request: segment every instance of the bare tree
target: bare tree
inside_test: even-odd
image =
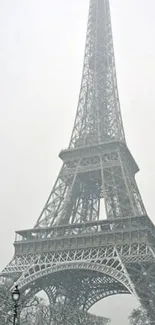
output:
[[[61,303],[60,302],[55,305],[51,306],[46,304],[44,300],[35,296],[27,303],[24,302],[24,299],[21,299],[19,306],[20,321],[20,325],[73,325],[71,324],[78,325],[109,325],[110,321],[109,319],[102,317],[98,317],[94,315],[84,311],[80,310],[73,306]],[[11,325],[13,321],[13,302],[11,297],[11,293],[10,289],[12,285],[12,282],[6,280],[0,284],[0,325]],[[135,323],[131,323],[131,325],[135,325]],[[143,325],[139,323],[138,325]]]
[[[64,305],[60,303],[56,305],[51,309],[51,321],[50,325],[63,325],[65,324],[70,325],[74,324],[75,325],[109,325],[110,321],[108,318],[103,317],[99,317],[74,307],[75,306],[68,305]]]
[[[14,302],[12,300],[11,294],[11,290],[10,290],[13,284],[14,283],[10,280],[6,279],[1,279],[0,286],[0,325],[4,325],[8,324],[11,325],[13,322]],[[36,296],[34,296],[28,303],[24,303],[24,299],[23,298],[19,304],[20,324],[23,325],[31,325],[36,324],[36,315],[38,314],[44,303],[44,301]]]

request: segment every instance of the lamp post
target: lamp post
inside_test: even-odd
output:
[[[14,290],[12,292],[12,299],[14,303],[14,312],[13,325],[17,324],[16,323],[17,318],[18,316],[17,312],[18,308],[18,302],[20,298],[20,292],[18,288],[18,285],[16,285]]]

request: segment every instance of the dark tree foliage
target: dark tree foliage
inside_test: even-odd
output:
[[[140,307],[138,308],[133,310],[130,316],[129,317],[129,321],[130,325],[150,325],[150,323],[148,319],[147,315],[145,311],[142,307]]]

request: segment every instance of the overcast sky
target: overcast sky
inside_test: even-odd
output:
[[[89,0],[0,0],[0,150],[1,154],[0,165],[0,216],[1,220],[0,235],[0,270],[10,261],[13,254],[13,243],[15,230],[33,227],[62,164],[57,157],[61,148],[67,147],[73,124],[77,104],[81,75]],[[155,52],[155,4],[154,0],[111,0],[111,10],[117,72],[121,106],[128,145],[140,167],[140,172],[137,176],[137,181],[148,212],[152,220],[155,221],[154,208],[155,182],[155,144]],[[130,297],[111,297],[95,306],[95,311],[106,316],[110,316],[114,319],[113,324],[125,324],[124,319],[135,304],[135,300]],[[118,315],[123,312],[123,316]]]

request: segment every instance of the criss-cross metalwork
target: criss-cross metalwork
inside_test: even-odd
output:
[[[127,146],[125,138],[121,115],[117,84],[111,25],[109,4],[109,0],[90,0],[86,42],[81,87],[76,115],[70,142],[68,148],[61,151],[59,155],[63,163],[59,174],[47,201],[33,229],[16,232],[15,249],[15,254],[12,260],[1,274],[15,278],[22,292],[27,292],[27,299],[37,292],[43,290],[47,293],[51,305],[56,305],[60,302],[81,310],[87,311],[97,301],[110,295],[119,294],[134,294],[146,309],[151,320],[155,321],[155,228],[147,214],[136,183],[135,176],[139,169]],[[105,206],[105,215],[102,214],[102,201]]]
[[[138,189],[135,180],[135,174],[139,169],[128,149],[126,145],[124,132],[120,110],[120,106],[117,85],[114,53],[111,26],[109,0],[91,0],[90,3],[84,60],[81,86],[76,116],[70,142],[68,149],[64,150],[60,153],[60,157],[63,161],[63,165],[53,188],[41,214],[38,219],[35,227],[43,227],[71,223],[79,223],[88,221],[99,220],[101,201],[104,197],[107,218],[129,216],[146,214],[146,212]]]

